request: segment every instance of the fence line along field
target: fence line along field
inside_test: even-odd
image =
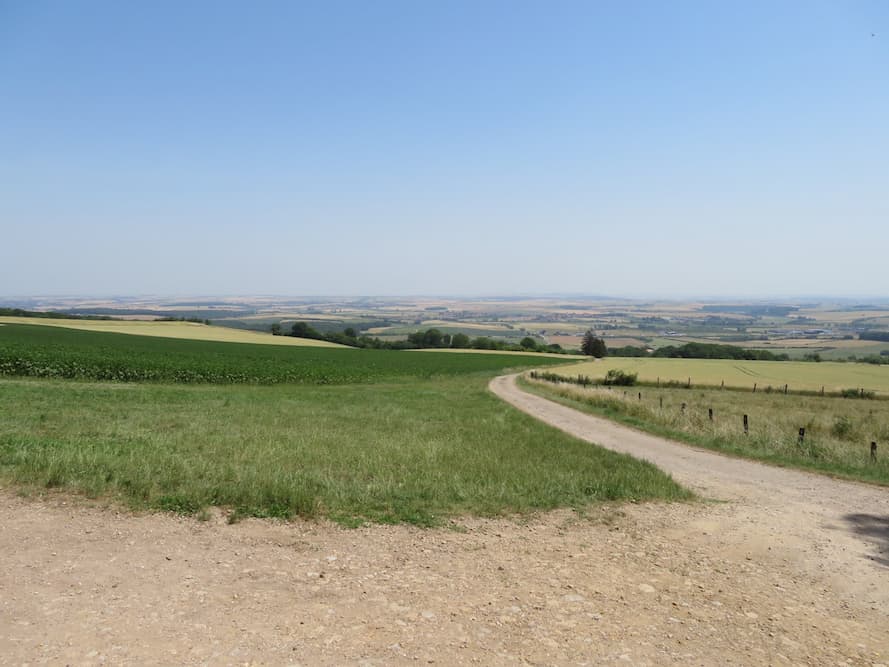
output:
[[[860,388],[884,396],[889,396],[889,365],[876,365],[863,363],[770,361],[745,361],[718,359],[701,359],[609,357],[601,360],[561,367],[556,371],[565,375],[584,375],[599,381],[612,369],[638,374],[639,381],[650,384],[670,382],[686,384],[690,378],[692,386],[719,386],[724,382],[725,386],[752,390],[755,383],[759,392],[770,388],[781,391],[786,383],[791,391],[819,392],[823,386],[826,392],[837,392],[851,388]]]
[[[195,322],[175,321],[113,320],[85,320],[0,316],[0,323],[58,327],[86,331],[126,334],[164,338],[290,346],[305,346],[339,348],[345,347],[328,341],[282,336],[275,336],[262,332],[207,325]]]
[[[659,388],[648,386],[578,386],[541,380],[523,379],[531,390],[579,409],[608,417],[656,434],[740,456],[889,485],[889,410],[885,401],[813,395],[741,392],[708,388]],[[878,445],[872,456],[871,443]]]
[[[164,339],[48,327],[7,324],[0,328],[0,393],[0,480],[27,494],[52,489],[117,500],[135,507],[199,514],[208,506],[226,507],[231,516],[325,516],[347,525],[370,521],[430,525],[461,514],[492,515],[586,505],[604,500],[688,498],[690,494],[653,465],[586,444],[529,417],[498,400],[486,388],[491,377],[509,369],[565,363],[557,358],[486,354],[408,353],[399,351],[270,346]]]

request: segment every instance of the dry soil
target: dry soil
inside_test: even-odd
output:
[[[579,437],[650,459],[706,498],[706,502],[601,507],[582,517],[567,510],[523,519],[466,519],[433,531],[401,526],[373,526],[350,530],[323,523],[248,521],[229,526],[221,512],[204,522],[167,515],[136,515],[69,497],[20,498],[10,489],[0,490],[0,664],[383,664],[874,665],[889,663],[889,491],[721,456],[648,436],[519,391],[512,376],[493,380],[491,390],[514,405]]]

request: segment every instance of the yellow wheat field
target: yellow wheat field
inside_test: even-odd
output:
[[[88,320],[74,320],[24,317],[0,317],[0,324],[5,323],[48,326],[54,326],[80,330],[117,333],[168,338],[223,342],[300,346],[329,347],[346,347],[325,341],[279,336],[258,332],[221,327],[189,322],[183,322]]]

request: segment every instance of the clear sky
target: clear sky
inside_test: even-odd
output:
[[[0,295],[55,294],[509,294],[559,292],[665,296],[842,294],[886,296],[889,291],[889,1],[600,2],[519,1],[129,2],[0,0]]]

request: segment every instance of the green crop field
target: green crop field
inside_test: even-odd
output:
[[[272,384],[278,383],[337,384],[368,382],[405,377],[425,378],[500,370],[520,363],[515,356],[503,354],[483,355],[440,352],[408,353],[367,349],[267,346],[128,336],[119,334],[81,331],[63,328],[25,325],[6,325],[0,329],[0,375],[70,378],[96,380]],[[537,355],[532,363],[539,365],[558,363],[561,359]]]
[[[723,381],[727,387],[751,389],[755,383],[760,390],[783,388],[786,383],[791,391],[819,391],[823,386],[826,392],[836,392],[849,388],[861,388],[882,395],[889,395],[889,367],[857,363],[822,362],[784,362],[660,358],[630,358],[608,357],[602,360],[561,367],[557,372],[568,375],[584,374],[594,379],[603,379],[608,370],[615,369],[638,374],[640,381],[648,383],[665,382],[686,383],[690,377],[692,385],[719,386]]]
[[[0,324],[20,324],[32,326],[46,326],[88,331],[125,334],[154,337],[207,341],[276,345],[281,346],[302,346],[341,348],[344,347],[327,341],[279,336],[272,336],[271,334],[217,326],[210,326],[193,322],[170,321],[114,320],[81,320],[0,316]]]
[[[639,387],[584,387],[523,379],[524,384],[533,391],[576,408],[598,414],[656,434],[748,458],[889,485],[889,408],[885,401],[774,393],[770,394],[711,389],[698,389]],[[878,454],[875,461],[870,458],[870,442],[877,442]],[[748,415],[749,432],[744,434],[743,415]],[[806,429],[802,444],[799,439],[799,428]],[[713,409],[713,421],[708,414]]]
[[[208,506],[226,507],[233,516],[325,516],[350,526],[365,521],[433,524],[460,514],[495,515],[563,507],[582,507],[602,500],[687,498],[690,494],[652,465],[585,444],[530,418],[495,398],[486,388],[489,377],[511,368],[563,363],[562,359],[519,355],[424,353],[265,346],[147,338],[39,326],[5,325],[0,332],[0,408],[0,479],[26,493],[54,489],[121,501],[136,507],[200,514]]]

